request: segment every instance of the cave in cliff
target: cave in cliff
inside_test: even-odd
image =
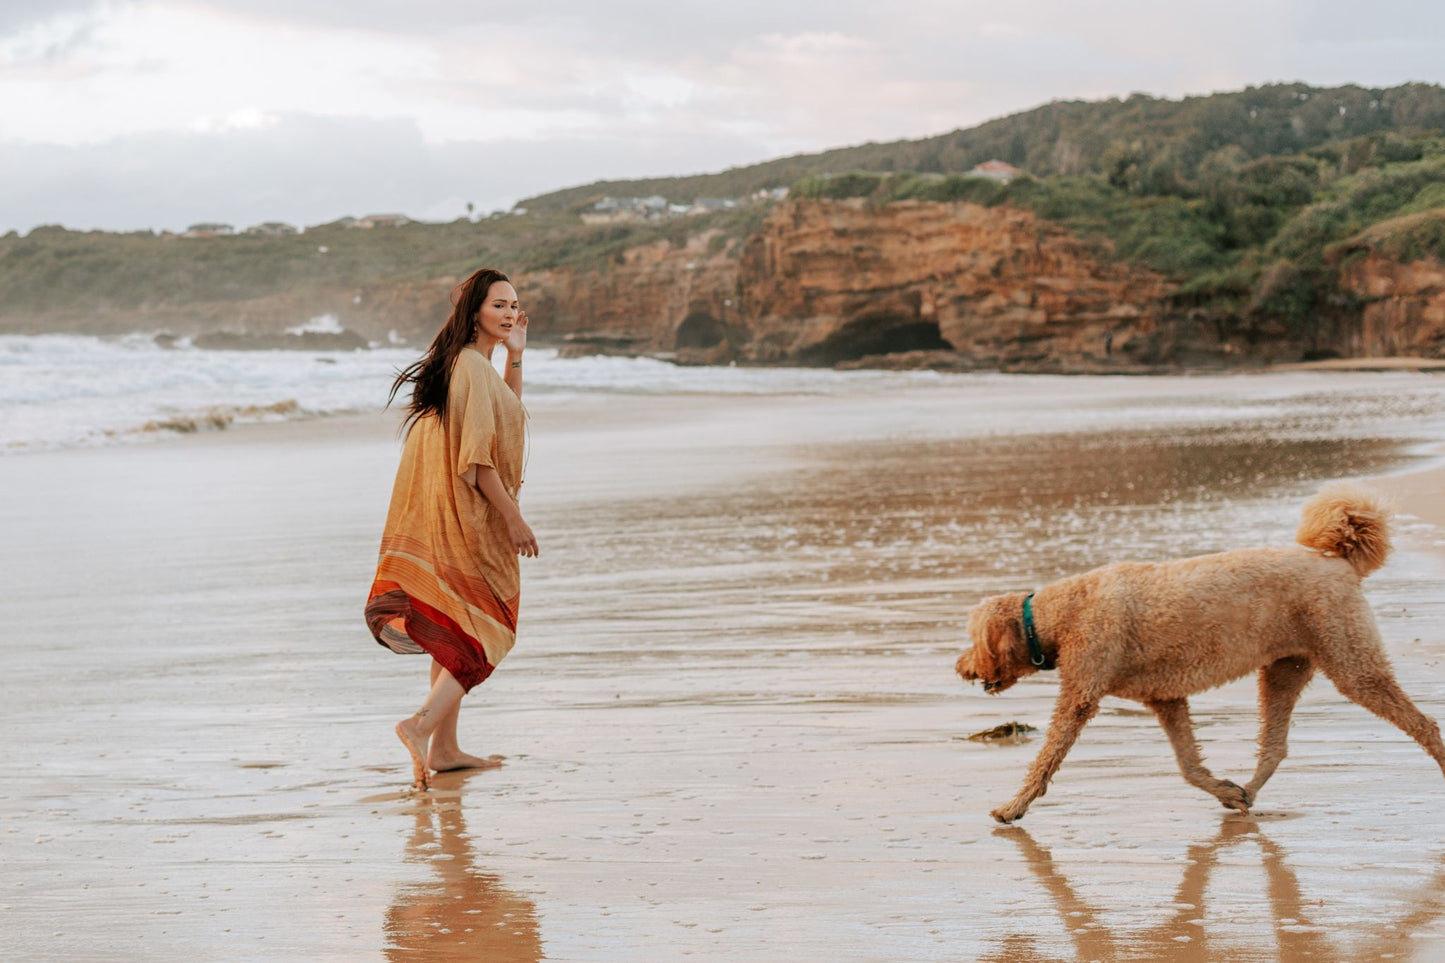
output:
[[[679,349],[690,348],[704,349],[713,347],[728,338],[730,333],[726,324],[705,311],[692,311],[681,323],[675,331],[675,347]]]
[[[875,313],[860,316],[848,321],[822,340],[799,352],[799,361],[830,365],[871,356],[915,351],[954,350],[954,346],[943,337],[937,322],[921,320],[915,316],[887,313]]]

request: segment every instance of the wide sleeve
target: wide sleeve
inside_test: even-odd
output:
[[[481,365],[491,366],[485,359],[476,360],[467,356],[474,353],[464,351],[454,366],[448,392],[447,420],[448,436],[455,451],[454,472],[474,483],[476,468],[495,468],[494,451],[497,433],[496,416],[490,388],[486,380],[487,371],[480,370]]]

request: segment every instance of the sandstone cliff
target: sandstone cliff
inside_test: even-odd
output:
[[[1405,228],[1388,221],[1335,252],[1344,304],[1324,304],[1304,325],[1290,326],[1246,304],[1234,312],[1192,309],[1175,282],[1152,270],[1112,260],[1104,242],[1087,242],[1021,208],[907,201],[872,207],[863,201],[802,200],[778,205],[756,233],[739,243],[713,233],[632,249],[603,270],[538,272],[519,279],[548,335],[576,337],[575,350],[673,352],[682,361],[1001,368],[1040,371],[1147,370],[1178,366],[1262,364],[1313,357],[1398,355],[1445,356],[1445,265],[1428,258],[1405,259],[1391,248]]]
[[[740,326],[742,312],[738,302],[738,242],[709,231],[691,235],[680,246],[664,241],[629,249],[605,268],[581,272],[564,269],[530,272],[515,278],[530,317],[537,319],[534,334],[553,339],[580,337],[584,343],[604,343],[649,352],[714,348],[721,343],[742,344],[748,337]]]
[[[1358,332],[1345,353],[1356,357],[1396,356],[1445,357],[1445,263],[1430,257],[1401,258],[1398,252],[1392,251],[1390,240],[1410,232],[1433,227],[1445,231],[1445,211],[1432,211],[1376,226],[1343,246],[1337,254],[1341,257],[1340,287],[1360,302]]]
[[[1100,251],[1020,209],[960,203],[900,202],[873,209],[860,201],[807,200],[779,204],[757,234],[740,243],[700,234],[678,248],[664,242],[626,252],[621,262],[593,272],[547,271],[520,278],[547,333],[585,332],[624,340],[638,350],[675,351],[685,360],[835,364],[905,352],[947,352],[959,365],[1066,369],[1109,363],[1177,361],[1178,337],[1161,337],[1173,285],[1153,271],[1109,262]]]
[[[898,202],[874,211],[858,201],[790,203],[779,208],[747,246],[740,267],[740,286],[747,323],[755,335],[748,354],[763,360],[796,359],[829,363],[901,350],[951,349],[980,365],[1068,366],[1082,362],[1101,362],[1112,354],[1159,361],[1155,340],[1172,286],[1152,271],[1108,263],[1081,241],[1020,209],[959,203]]]

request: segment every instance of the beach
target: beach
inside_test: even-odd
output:
[[[1025,820],[1003,828],[987,812],[1013,795],[1039,746],[1058,683],[1044,672],[995,699],[952,675],[968,607],[987,594],[1024,588],[1119,559],[1154,560],[1291,540],[1303,498],[1332,479],[1373,480],[1400,502],[1396,555],[1365,585],[1402,686],[1429,716],[1445,716],[1445,505],[1438,488],[1445,391],[1430,374],[1315,371],[1197,378],[867,377],[728,393],[724,374],[709,391],[558,390],[529,399],[531,450],[521,499],[543,557],[524,561],[518,647],[461,710],[462,747],[507,758],[499,770],[438,774],[431,793],[408,792],[409,763],[390,728],[421,700],[427,664],[377,647],[360,618],[399,450],[394,415],[336,415],[177,436],[156,443],[65,447],[0,456],[0,552],[13,603],[2,663],[0,950],[7,959],[462,959],[1098,960],[1434,959],[1445,953],[1445,794],[1439,769],[1410,739],[1315,680],[1299,704],[1288,757],[1248,817],[1229,812],[1181,779],[1165,737],[1143,706],[1109,699]],[[1235,780],[1253,768],[1255,684],[1248,678],[1190,700],[1207,763]],[[966,736],[1014,720],[1038,729],[1015,742],[974,742]]]

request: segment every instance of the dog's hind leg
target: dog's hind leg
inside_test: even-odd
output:
[[[1151,700],[1145,703],[1155,714],[1170,740],[1184,778],[1188,783],[1214,795],[1225,807],[1248,813],[1250,801],[1245,790],[1231,781],[1218,779],[1205,767],[1194,734],[1186,698]]]
[[[1253,803],[1259,791],[1272,775],[1287,754],[1287,739],[1292,713],[1300,695],[1312,677],[1314,670],[1313,663],[1306,657],[1292,657],[1279,660],[1261,669],[1258,676],[1260,726],[1256,772],[1245,787],[1247,802]]]
[[[1013,800],[1005,806],[992,810],[991,815],[1001,823],[1010,823],[1022,817],[1031,803],[1046,792],[1048,785],[1082,729],[1098,710],[1100,699],[1088,698],[1062,691],[1051,718],[1044,746],[1032,765],[1023,785]]]
[[[1438,724],[1419,710],[1398,685],[1382,652],[1356,652],[1352,663],[1332,665],[1322,659],[1320,667],[1343,695],[1399,728],[1422,746],[1445,772],[1445,746],[1442,742]]]

